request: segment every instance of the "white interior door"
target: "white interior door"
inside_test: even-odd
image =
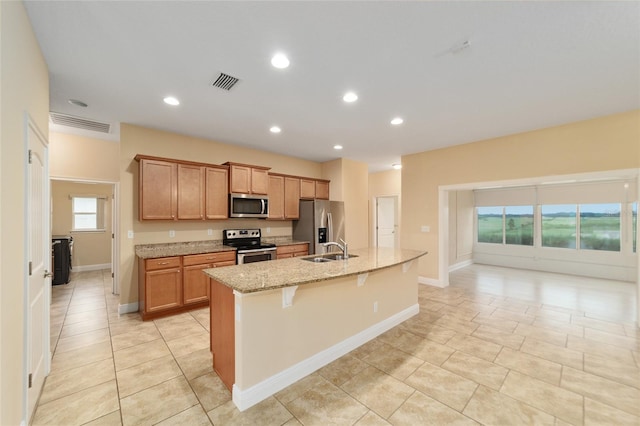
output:
[[[398,235],[397,230],[397,207],[398,201],[397,196],[386,196],[376,198],[376,235],[377,247],[383,247],[396,248]]]
[[[48,157],[48,143],[32,122],[28,119],[27,128],[27,143],[29,151],[28,159],[27,212],[28,275],[27,296],[25,310],[26,320],[25,357],[26,375],[27,423],[32,416],[35,406],[49,368],[49,298],[51,282],[49,272],[51,268],[51,243],[48,206],[49,202]]]

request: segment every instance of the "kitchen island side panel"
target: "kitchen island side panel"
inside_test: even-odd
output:
[[[358,276],[352,276],[299,286],[296,291],[291,306],[283,308],[283,289],[252,293],[235,293],[235,342],[236,346],[235,385],[239,390],[246,390],[295,365],[356,335],[397,314],[418,305],[418,289],[417,260]]]

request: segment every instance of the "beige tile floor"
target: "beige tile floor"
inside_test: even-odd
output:
[[[47,379],[33,421],[33,425],[117,425],[121,424],[204,425],[330,425],[421,425],[464,424],[519,425],[531,424],[573,425],[640,425],[640,334],[636,322],[636,292],[634,284],[475,265],[451,273],[451,285],[444,289],[422,286],[418,289],[421,313],[241,414],[231,402],[230,395],[211,368],[208,346],[208,309],[143,323],[137,314],[117,315],[118,298],[110,294],[111,280],[108,271],[74,273],[70,284],[54,287],[52,309],[52,372]]]

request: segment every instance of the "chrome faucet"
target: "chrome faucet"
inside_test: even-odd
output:
[[[322,243],[325,248],[325,253],[327,252],[327,248],[332,246],[336,246],[337,247],[342,251],[344,259],[348,259],[348,246],[346,242],[342,239],[339,240],[343,243],[341,244],[336,242],[332,242]]]

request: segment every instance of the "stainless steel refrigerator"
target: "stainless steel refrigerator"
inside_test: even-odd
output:
[[[340,201],[316,200],[300,200],[300,220],[293,220],[293,239],[301,241],[310,241],[309,254],[320,254],[324,252],[324,248],[321,243],[330,242],[339,242],[339,239],[345,239],[345,226],[344,203]]]

